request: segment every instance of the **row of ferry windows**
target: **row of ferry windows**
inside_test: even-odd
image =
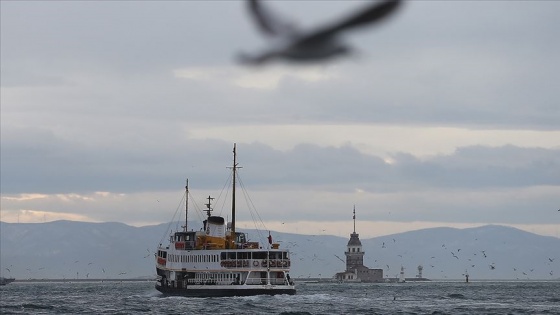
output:
[[[224,260],[231,259],[229,260],[242,259],[257,259],[261,260],[268,259],[288,259],[288,252],[272,252],[263,251],[259,252],[221,252],[221,259]]]
[[[264,252],[222,252],[220,256],[221,256],[221,260],[225,260],[246,259],[257,259],[261,260],[268,259],[288,259],[288,252],[268,252],[270,253]],[[218,262],[220,257],[217,255],[178,255],[170,254],[168,260],[171,262],[192,262],[196,263],[201,262],[205,263],[208,262]]]
[[[214,274],[206,273],[198,273],[195,275],[195,279],[206,280],[215,280],[219,281],[226,280],[233,280],[237,278],[241,278],[239,273],[212,273]]]
[[[170,254],[168,260],[172,262],[194,262],[196,263],[201,262],[205,263],[210,262],[216,262],[220,261],[218,255],[178,255]]]

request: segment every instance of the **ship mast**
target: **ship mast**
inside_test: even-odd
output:
[[[235,212],[235,207],[236,203],[235,201],[236,195],[235,191],[236,185],[236,171],[237,167],[236,158],[236,145],[234,142],[233,155],[233,162],[232,189],[232,217],[231,234],[235,243],[236,239],[235,228],[235,219],[236,221]]]
[[[187,226],[188,222],[188,197],[189,193],[188,186],[188,178],[186,181],[185,191],[186,189],[185,200],[185,222],[184,231],[187,232],[188,230]]]

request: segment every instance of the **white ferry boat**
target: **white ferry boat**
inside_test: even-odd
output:
[[[246,233],[237,231],[235,225],[235,190],[236,174],[238,167],[236,160],[236,146],[234,145],[233,153],[232,182],[232,208],[231,215],[232,221],[228,224],[223,217],[211,215],[211,206],[210,202],[213,198],[208,197],[208,201],[206,213],[207,217],[203,222],[203,228],[199,231],[188,231],[187,226],[189,190],[187,181],[185,200],[185,223],[183,230],[171,234],[168,245],[159,245],[156,257],[156,268],[157,274],[156,289],[166,295],[197,297],[270,295],[283,294],[292,295],[296,293],[295,285],[289,275],[291,264],[289,250],[279,248],[279,244],[273,243],[269,232],[268,242],[263,243],[247,241]]]

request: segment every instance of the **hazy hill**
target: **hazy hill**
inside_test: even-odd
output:
[[[372,250],[373,254],[368,256],[365,264],[376,265],[387,269],[387,264],[392,268],[384,272],[392,276],[398,272],[393,266],[398,267],[402,264],[406,269],[407,276],[412,277],[417,273],[417,267],[420,263],[424,268],[423,275],[429,278],[460,278],[466,271],[474,279],[560,279],[560,238],[542,236],[509,227],[491,225],[481,227],[464,229],[440,228],[427,229],[391,235],[363,241],[364,247]]]
[[[541,236],[504,226],[485,226],[469,229],[437,228],[415,231],[362,240],[366,266],[373,268],[383,268],[386,276],[395,277],[403,265],[407,277],[414,277],[417,273],[417,265],[423,265],[423,277],[435,279],[460,279],[467,270],[472,279],[558,279],[560,275],[560,238]],[[153,254],[160,241],[167,242],[167,223],[155,226],[134,227],[119,223],[91,223],[67,221],[31,224],[0,223],[0,264],[2,276],[11,276],[22,279],[33,278],[119,278],[152,277],[155,273]],[[274,240],[292,251],[292,276],[297,277],[332,277],[336,272],[345,270],[344,253],[348,238],[324,235],[304,235],[272,232]],[[252,240],[259,240],[259,232],[252,230],[244,230]]]

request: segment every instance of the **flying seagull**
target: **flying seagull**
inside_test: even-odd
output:
[[[266,9],[259,0],[249,0],[248,4],[250,13],[259,28],[265,35],[277,40],[277,46],[259,55],[252,56],[244,54],[239,55],[239,61],[245,64],[258,65],[274,59],[282,59],[297,62],[309,62],[326,60],[341,55],[347,54],[351,51],[350,47],[339,41],[340,33],[352,28],[378,23],[395,12],[402,0],[385,0],[371,5],[341,21],[324,26],[313,31],[305,32],[298,29],[293,25],[282,21]]]

